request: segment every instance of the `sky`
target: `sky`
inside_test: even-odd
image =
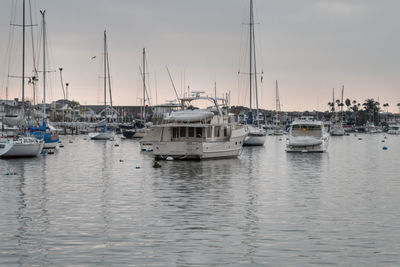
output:
[[[208,94],[214,94],[215,83],[218,97],[231,91],[231,105],[249,105],[248,68],[248,32],[249,0],[32,0],[34,24],[40,24],[39,10],[46,10],[48,45],[48,74],[47,102],[63,98],[58,68],[63,67],[63,83],[69,82],[69,98],[84,104],[99,104],[103,102],[102,81],[102,45],[103,31],[107,30],[113,101],[113,105],[139,105],[143,93],[140,72],[143,48],[146,49],[148,81],[152,104],[160,104],[176,98],[165,66],[168,66],[178,93],[182,94],[189,87],[193,91],[204,91]],[[336,99],[340,97],[341,89],[344,85],[344,98],[354,99],[361,103],[368,98],[373,98],[382,104],[389,103],[389,111],[399,112],[400,94],[400,22],[398,18],[399,0],[254,0],[257,69],[259,73],[258,98],[260,109],[275,109],[275,81],[278,80],[281,108],[286,111],[327,110],[334,87]],[[16,23],[21,23],[21,0],[1,0],[0,13],[0,100],[5,98],[7,85],[9,98],[21,97],[21,82],[15,79],[6,79],[7,75],[20,75],[21,28],[13,27],[14,39],[10,50],[9,45],[10,22],[13,6],[17,7]],[[40,25],[32,28],[36,39],[41,29]],[[32,99],[32,90],[27,84],[26,97]],[[30,40],[27,44],[27,58],[32,52]],[[32,63],[27,63],[26,73],[32,70]],[[7,63],[11,53],[11,64]]]

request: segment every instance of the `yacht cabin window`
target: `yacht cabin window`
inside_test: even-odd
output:
[[[220,126],[215,126],[214,129],[214,137],[219,137],[220,135]]]
[[[196,130],[196,137],[198,138],[202,138],[203,134],[203,128],[199,127],[197,127]]]
[[[180,127],[180,137],[186,137],[186,127]]]
[[[188,130],[188,137],[194,137],[194,132],[195,128],[191,127],[189,127]]]
[[[173,127],[173,138],[178,138],[179,137],[178,132],[178,128],[177,127]]]

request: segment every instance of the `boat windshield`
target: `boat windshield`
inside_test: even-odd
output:
[[[303,125],[295,124],[297,125],[292,125],[292,130],[291,128],[292,134],[292,136],[296,137],[297,136],[308,136],[321,137],[322,135],[322,130],[320,125]]]

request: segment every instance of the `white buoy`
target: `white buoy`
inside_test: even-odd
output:
[[[173,161],[175,159],[173,157],[169,156],[165,159],[168,161]]]

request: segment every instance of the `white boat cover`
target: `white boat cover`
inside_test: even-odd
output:
[[[206,110],[194,109],[196,110],[189,110],[175,111],[171,112],[170,117],[169,115],[168,121],[173,122],[196,122],[205,120],[210,119],[214,116],[214,113]]]

